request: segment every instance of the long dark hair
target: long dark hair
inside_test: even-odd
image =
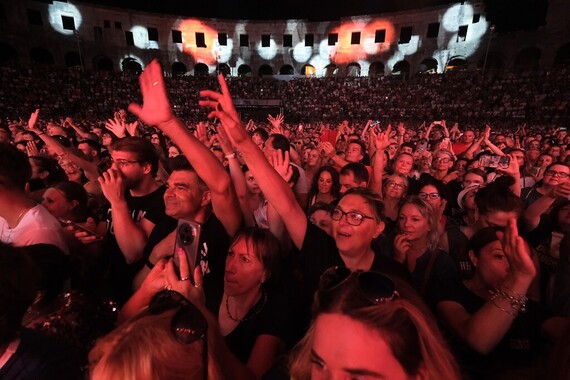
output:
[[[318,194],[318,181],[320,176],[322,172],[327,172],[331,175],[332,181],[332,186],[331,193],[334,197],[338,198],[340,193],[340,181],[338,172],[330,166],[321,166],[317,171],[313,177],[309,194],[309,199],[314,196]]]

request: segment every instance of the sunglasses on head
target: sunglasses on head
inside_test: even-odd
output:
[[[379,272],[358,270],[353,272],[346,267],[337,266],[327,269],[321,276],[319,282],[319,302],[326,301],[326,298],[334,299],[334,293],[352,280],[357,282],[359,293],[372,304],[376,305],[388,302],[399,297],[399,295],[392,280]]]
[[[149,305],[148,310],[150,314],[157,315],[169,310],[179,308],[172,318],[171,322],[170,329],[177,342],[184,344],[190,344],[203,339],[203,378],[207,380],[208,366],[207,331],[208,325],[207,321],[203,314],[188,300],[178,292],[170,290],[163,290],[155,295],[152,299]]]

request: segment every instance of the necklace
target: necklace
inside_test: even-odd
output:
[[[250,314],[252,315],[247,316],[242,319],[235,318],[231,313],[230,311],[229,304],[229,300],[230,296],[226,296],[226,310],[229,317],[232,321],[240,323],[251,319],[261,312],[267,301],[267,293],[263,291],[263,302],[257,307],[255,307],[255,310]],[[251,310],[247,313],[251,312]]]

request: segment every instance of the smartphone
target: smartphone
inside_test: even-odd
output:
[[[176,231],[175,246],[173,256],[173,261],[176,273],[180,277],[180,268],[179,255],[176,254],[179,248],[183,248],[189,267],[189,274],[192,279],[193,277],[194,270],[198,264],[199,259],[198,255],[198,251],[201,232],[201,225],[193,221],[179,219]]]
[[[532,167],[528,169],[529,173],[529,174],[537,176],[538,174],[539,176],[539,174],[542,169],[541,167]]]
[[[480,167],[491,168],[507,168],[510,164],[510,157],[506,156],[496,156],[492,155],[494,156],[484,156],[479,159],[479,165]]]
[[[382,122],[379,120],[377,120],[373,122],[369,125],[369,129],[371,127],[373,127],[380,124]]]
[[[94,237],[97,239],[94,241],[98,241],[104,239],[95,232],[86,228],[81,225],[70,220],[65,219],[61,218],[58,218],[59,222],[65,227],[69,226],[73,226],[74,229],[85,232],[90,236]]]

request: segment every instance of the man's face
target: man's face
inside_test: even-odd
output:
[[[345,154],[345,160],[349,162],[359,162],[363,159],[363,155],[362,148],[359,143],[349,143],[346,149]]]
[[[467,131],[463,134],[462,139],[463,137],[463,142],[467,144],[471,144],[474,140],[475,139],[475,135],[473,131]]]
[[[273,142],[274,138],[273,137],[269,137],[266,141],[264,145],[263,150],[264,154],[268,160],[271,160],[276,149],[273,146]]]
[[[366,183],[361,183],[356,180],[353,172],[350,171],[346,174],[340,174],[340,179],[339,177],[341,187],[340,189],[340,193],[343,194],[350,189],[353,188],[364,186],[366,186]]]
[[[150,163],[142,163],[138,161],[138,157],[134,152],[124,151],[112,151],[111,155],[113,162],[112,168],[120,172],[123,177],[123,181],[126,189],[135,189],[141,184],[146,175],[151,175],[151,167]]]
[[[201,208],[206,206],[207,202],[205,195],[199,188],[199,179],[195,172],[186,170],[181,170],[177,171],[173,171],[167,181],[167,189],[163,197],[165,204],[165,214],[177,219],[183,218],[194,219]]]
[[[79,149],[90,159],[91,159],[96,156],[96,150],[95,150],[87,143],[83,142],[78,144],[78,149]]]

